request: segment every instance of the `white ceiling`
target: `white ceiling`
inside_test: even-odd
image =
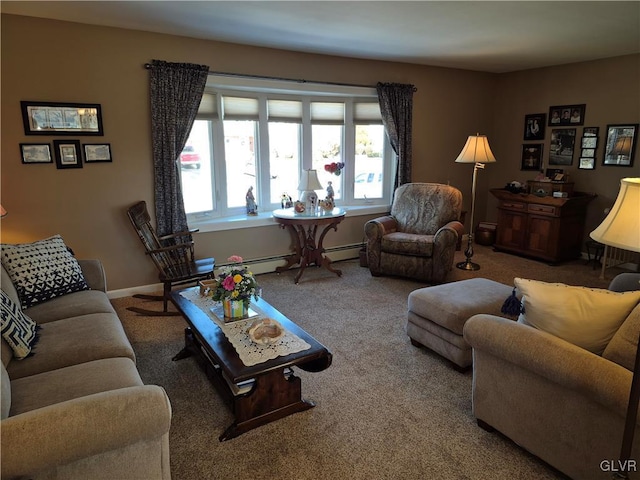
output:
[[[324,1],[1,1],[1,12],[163,33],[306,52],[371,59],[387,60],[491,72],[505,72],[584,61],[640,52],[640,1]]]

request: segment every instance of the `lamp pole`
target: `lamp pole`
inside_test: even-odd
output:
[[[477,173],[478,169],[484,169],[484,164],[476,162],[474,167],[472,185],[472,201],[470,223],[470,227],[468,237],[467,247],[465,251],[466,261],[458,263],[456,267],[464,270],[471,271],[480,270],[480,265],[470,261],[474,253],[473,248],[474,225],[475,207],[476,191]]]

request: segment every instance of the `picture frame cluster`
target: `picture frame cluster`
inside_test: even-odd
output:
[[[545,127],[551,127],[549,143],[548,166],[571,166],[576,148],[576,139],[578,131],[575,127],[584,125],[586,104],[565,105],[551,106],[547,114],[543,113],[529,114],[525,115],[523,141],[528,142],[543,142],[545,138]],[[606,128],[605,144],[602,154],[602,166],[633,166],[638,134],[638,124],[609,124]],[[589,170],[595,169],[599,143],[599,127],[583,127],[579,145],[580,153],[578,164],[578,169]],[[543,153],[544,143],[522,143],[521,170],[539,171],[543,173]]]
[[[522,146],[521,170],[530,171],[541,171],[542,167],[544,143],[529,143]],[[525,141],[542,141],[545,137],[545,133],[546,113],[538,113],[525,115],[524,133],[523,137]]]
[[[104,136],[101,104],[83,103],[20,101],[23,120],[24,134],[30,136],[73,136],[77,135],[90,136]],[[93,163],[112,162],[111,145],[107,143],[82,143],[76,139],[53,139],[53,151],[49,142],[20,143],[21,160],[23,164],[42,164],[53,163],[54,159],[58,169],[67,169],[82,168],[84,163]]]
[[[109,143],[91,143],[81,144],[79,140],[53,140],[53,152],[49,143],[20,143],[21,158],[23,164],[40,164],[53,163],[55,157],[57,169],[82,168],[84,158],[84,163],[89,163],[112,162],[111,147]]]
[[[596,152],[599,140],[598,137],[599,127],[584,127],[581,142],[581,152],[578,165],[578,169],[583,169],[590,170],[595,169],[595,164]]]

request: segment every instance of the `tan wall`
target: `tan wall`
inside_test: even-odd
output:
[[[585,226],[585,238],[604,219],[604,209],[613,205],[619,189],[620,179],[631,176],[640,177],[640,154],[636,153],[633,167],[602,166],[607,124],[640,123],[640,55],[632,55],[589,62],[504,74],[498,78],[497,94],[494,106],[494,137],[490,143],[499,163],[488,166],[486,170],[492,187],[501,187],[514,180],[524,182],[535,178],[536,172],[520,170],[524,128],[524,118],[525,114],[548,113],[549,107],[557,105],[586,104],[584,127],[599,127],[599,142],[596,154],[596,168],[592,170],[578,170],[579,143],[584,126],[576,127],[576,148],[572,166],[560,166],[569,174],[576,190],[595,193],[599,196],[589,204]],[[543,156],[543,169],[548,166],[551,127],[546,126]],[[497,201],[489,194],[486,215],[487,220],[495,220]]]
[[[504,186],[508,181],[533,179],[534,173],[520,171],[524,114],[547,112],[550,105],[586,103],[586,125],[601,127],[600,144],[607,123],[639,122],[639,55],[500,75],[397,63],[359,60],[251,47],[165,35],[8,15],[2,15],[1,46],[2,77],[1,94],[2,205],[11,213],[1,223],[3,242],[25,242],[60,233],[81,258],[99,258],[105,263],[110,290],[155,283],[158,277],[124,215],[127,207],[142,198],[153,205],[152,171],[147,72],[142,65],[152,59],[208,64],[213,71],[371,85],[379,81],[415,84],[418,90],[414,97],[413,181],[450,183],[463,191],[466,209],[470,209],[472,166],[453,163],[470,133],[487,133],[498,162],[479,173],[476,220],[495,220],[495,202],[487,189]],[[19,142],[50,142],[56,137],[24,136],[19,100],[36,100],[98,103],[102,104],[105,137],[78,137],[83,143],[110,142],[114,163],[85,165],[83,169],[57,170],[55,165],[21,165]],[[200,255],[213,255],[222,260],[232,254],[255,258],[287,254],[291,242],[287,232],[273,226],[196,235],[196,248]],[[633,168],[601,166],[602,146],[598,150],[598,164],[595,171],[578,171],[576,159],[569,171],[578,189],[599,194],[589,209],[586,232],[597,226],[603,209],[615,200],[620,177],[640,175],[640,158]],[[338,231],[327,236],[327,247],[361,242],[363,225],[369,217],[352,217],[341,224]],[[549,132],[545,138],[545,163],[548,156]]]
[[[397,63],[359,60],[258,48],[172,36],[2,14],[1,36],[2,204],[10,213],[2,222],[2,242],[27,242],[60,233],[80,258],[100,258],[105,264],[110,290],[158,282],[155,272],[125,216],[126,207],[141,199],[153,206],[152,170],[147,72],[142,65],[153,59],[206,64],[214,71],[358,84],[374,85],[379,81],[415,84],[418,90],[414,98],[414,181],[449,182],[463,191],[468,209],[471,184],[471,168],[453,163],[469,134],[479,131],[491,134],[494,75]],[[50,142],[56,137],[24,136],[20,109],[20,100],[64,101],[102,104],[105,137],[78,137],[82,143],[111,143],[113,163],[85,165],[82,169],[57,170],[54,164],[21,165],[19,142]],[[232,254],[253,258],[286,254],[290,245],[289,233],[274,226],[196,235],[197,253],[223,259]],[[326,246],[352,244],[362,241],[363,224],[369,217],[347,218],[336,232],[327,236]]]

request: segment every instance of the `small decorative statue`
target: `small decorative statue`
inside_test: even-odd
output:
[[[286,192],[282,194],[281,201],[281,208],[291,208],[293,205],[292,199]]]
[[[304,213],[306,209],[305,203],[300,201],[296,201],[294,204],[294,209],[296,213]]]
[[[254,215],[252,216],[258,215],[257,209],[257,205],[255,201],[255,198],[253,194],[253,186],[250,186],[246,194],[246,211],[247,215]]]
[[[334,197],[334,190],[332,186],[332,182],[330,181],[328,181],[328,185],[326,189],[327,197],[325,198],[330,199],[333,201]]]
[[[326,212],[328,212],[332,211],[335,206],[335,204],[333,198],[328,197],[324,200],[321,200],[319,203],[320,207]]]
[[[319,204],[322,209],[327,212],[332,211],[335,205],[334,198],[334,190],[332,186],[332,182],[330,180],[326,189],[327,195],[325,199],[319,201]]]

